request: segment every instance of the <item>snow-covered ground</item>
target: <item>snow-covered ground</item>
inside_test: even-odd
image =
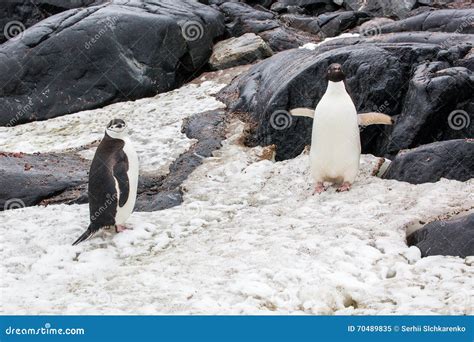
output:
[[[243,147],[237,143],[243,127],[236,121],[228,127],[229,135],[223,147],[193,172],[185,183],[185,202],[171,209],[148,213],[134,213],[128,222],[133,229],[117,235],[103,235],[74,247],[70,245],[88,226],[88,205],[55,205],[0,212],[0,313],[7,314],[399,314],[472,314],[474,272],[471,259],[441,256],[421,258],[417,247],[407,247],[405,240],[406,228],[444,214],[470,208],[473,204],[474,181],[462,182],[443,180],[433,184],[413,185],[379,178],[369,175],[379,159],[363,155],[361,171],[351,191],[337,194],[333,188],[319,196],[312,196],[308,167],[308,154],[303,154],[294,159],[275,163],[261,158],[262,149]],[[75,147],[100,137],[111,108],[131,123],[133,136],[142,159],[151,168],[160,164],[160,148],[166,149],[165,160],[172,159],[192,143],[179,133],[182,117],[222,105],[208,96],[220,86],[206,81],[201,85],[191,85],[156,97],[38,123],[29,124],[0,132],[0,138],[11,141],[7,150],[44,151]],[[161,135],[163,126],[172,127],[166,134]],[[77,141],[68,139],[69,134],[75,134]],[[147,131],[147,138],[137,133]]]

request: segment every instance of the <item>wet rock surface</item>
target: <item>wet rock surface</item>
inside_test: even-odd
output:
[[[74,154],[58,153],[32,154],[12,153],[0,153],[0,210],[9,209],[15,209],[15,205],[19,207],[36,205],[46,198],[53,197],[65,191],[71,190],[87,182],[89,165],[88,161]]]
[[[299,15],[286,15],[281,17],[281,21],[296,29],[317,35],[322,39],[328,37],[333,37],[338,35],[347,30],[354,28],[371,19],[371,15],[365,12],[343,11],[342,12],[326,13],[316,17],[311,17]]]
[[[17,0],[0,1],[0,43],[13,38],[29,27],[50,16],[73,8],[88,7],[86,6],[96,5],[105,2],[105,0],[71,0],[67,1],[55,0],[33,0],[29,1]]]
[[[347,76],[347,87],[359,112],[379,111],[395,117],[395,126],[370,126],[362,131],[363,153],[370,153],[381,156],[392,157],[401,149],[414,147],[441,139],[463,138],[472,131],[472,126],[466,125],[459,130],[452,130],[448,118],[455,109],[465,112],[466,120],[470,122],[473,115],[469,110],[473,99],[472,90],[472,70],[457,66],[469,52],[474,43],[473,37],[468,34],[421,33],[398,33],[367,38],[361,37],[339,39],[322,44],[312,51],[303,49],[285,51],[263,61],[235,80],[219,94],[219,98],[223,101],[249,125],[245,141],[248,146],[277,144],[277,160],[292,158],[301,153],[305,145],[310,144],[312,119],[301,117],[292,117],[287,113],[290,109],[300,107],[315,107],[326,88],[325,72],[328,65],[336,62],[341,63]],[[278,115],[281,119],[280,125],[273,121]]]
[[[422,257],[438,255],[458,256],[462,258],[474,255],[474,214],[469,214],[461,217],[447,220],[434,221],[428,224],[413,233],[407,237],[408,245],[418,247],[421,251]]]
[[[409,18],[398,21],[385,25],[380,28],[381,33],[386,33],[408,31],[437,31],[470,34],[474,33],[474,27],[472,24],[474,21],[474,9],[461,9],[457,10],[453,9],[444,9],[446,10],[427,11]]]
[[[73,9],[50,17],[23,32],[20,38],[11,40],[0,46],[0,126],[11,126],[31,121],[42,120],[83,110],[97,108],[117,101],[138,99],[178,87],[206,64],[211,53],[214,38],[220,36],[224,30],[222,13],[212,8],[193,1],[151,1],[145,2],[118,1],[80,9]]]
[[[443,178],[452,179],[460,181],[466,181],[474,177],[474,140],[470,139],[458,139],[453,140],[437,142],[425,145],[409,150],[400,151],[391,163],[382,178],[408,182],[414,184],[419,184],[429,182],[435,182]]]

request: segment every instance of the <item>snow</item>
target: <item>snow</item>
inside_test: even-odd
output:
[[[308,155],[304,153],[294,159],[276,163],[261,158],[262,148],[246,148],[237,143],[244,126],[235,120],[228,127],[229,135],[222,148],[193,172],[183,185],[186,191],[182,205],[162,211],[132,214],[128,224],[133,230],[114,235],[107,233],[74,247],[70,245],[88,226],[88,205],[53,205],[0,212],[1,314],[473,314],[473,260],[441,256],[421,258],[419,249],[405,245],[406,229],[419,221],[427,222],[440,215],[473,207],[474,181],[462,182],[443,179],[439,182],[415,185],[370,176],[379,159],[369,155],[363,155],[360,173],[350,193],[338,193],[332,188],[318,196],[313,196],[308,169]],[[184,91],[194,94],[179,101],[180,90],[159,96],[161,107],[169,100],[168,110],[161,109],[161,118],[178,127],[184,114],[179,110],[171,110],[171,104],[188,108],[188,113],[200,111],[199,101],[213,102],[206,95],[217,85],[186,86]],[[45,123],[29,124],[15,130],[28,140],[23,142],[4,130],[3,139],[11,139],[11,146],[31,146],[30,151],[37,149],[47,150],[47,137],[37,140],[29,130],[53,130],[75,120],[70,116]],[[91,133],[92,122],[106,122],[106,115],[97,110],[79,114],[84,125],[77,120],[75,132],[82,142],[58,141],[52,148],[72,147],[100,136],[100,128]],[[134,113],[126,118],[140,126],[139,115],[155,100],[145,99],[122,107]],[[187,143],[170,143],[167,147],[170,156],[179,154]],[[144,163],[155,147],[143,145],[140,149]],[[142,123],[140,128],[153,132],[152,123]],[[122,106],[118,104],[111,108],[118,111]]]
[[[225,107],[212,96],[225,85],[209,81],[198,84],[188,84],[176,90],[149,98],[133,101],[116,103],[100,109],[90,110],[55,118],[45,121],[34,122],[13,127],[0,127],[0,145],[4,151],[29,153],[54,151],[55,152],[71,149],[79,150],[81,155],[88,159],[92,159],[96,148],[87,145],[102,138],[107,124],[111,119],[120,118],[127,122],[131,139],[141,159],[141,171],[150,172],[167,173],[170,163],[190,147],[194,141],[186,138],[185,134],[181,133],[182,119],[191,115],[205,111]]]

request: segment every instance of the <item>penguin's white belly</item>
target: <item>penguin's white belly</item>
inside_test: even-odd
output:
[[[322,98],[316,109],[314,118],[310,156],[311,171],[315,182],[323,182],[325,181],[338,183],[347,182],[353,183],[358,172],[360,155],[360,140],[356,109],[349,96],[342,95],[340,96],[327,98],[326,96]]]
[[[128,139],[124,139],[125,143],[123,148],[124,152],[127,156],[128,160],[129,168],[127,173],[129,181],[129,191],[128,198],[124,206],[120,207],[119,203],[117,201],[117,211],[115,219],[115,225],[124,225],[126,221],[129,217],[133,211],[135,205],[137,194],[138,180],[139,168],[138,157],[135,150]],[[118,194],[120,189],[117,189]],[[118,185],[116,180],[116,184],[118,188]]]

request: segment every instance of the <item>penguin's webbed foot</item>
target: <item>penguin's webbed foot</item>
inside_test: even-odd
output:
[[[124,225],[116,225],[116,227],[115,228],[117,233],[123,232],[127,230],[131,230],[131,228],[129,228]]]
[[[351,188],[351,183],[347,182],[343,182],[336,190],[338,192],[342,192],[349,191]]]
[[[321,194],[322,192],[326,191],[326,187],[324,186],[323,182],[317,182],[314,189],[313,194],[314,196],[317,192],[317,194]]]

